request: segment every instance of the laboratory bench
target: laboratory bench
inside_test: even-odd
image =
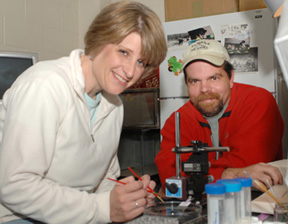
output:
[[[200,217],[196,217],[189,220],[179,221],[177,217],[167,217],[159,215],[159,216],[152,215],[146,214],[144,211],[144,214],[126,223],[129,224],[206,224],[208,223],[207,216],[207,206],[205,198],[201,203],[202,209]],[[261,195],[263,193],[261,192],[256,190],[252,190],[251,193],[252,200]],[[264,224],[265,224],[265,222],[273,223],[273,216],[271,215],[266,215],[264,220],[263,221]],[[263,214],[253,213],[252,212],[252,216],[255,217],[264,216]],[[156,203],[160,202],[156,197],[155,202]],[[170,201],[172,200],[176,200],[174,199],[170,199]]]

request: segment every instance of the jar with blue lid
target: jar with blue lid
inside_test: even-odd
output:
[[[240,208],[240,194],[242,187],[241,183],[232,179],[221,179],[216,181],[218,182],[216,183],[224,184],[226,188],[225,198],[224,203],[224,212],[226,215],[226,223],[230,224],[234,224],[240,221],[239,206]]]
[[[252,216],[251,211],[251,188],[253,184],[252,179],[247,177],[238,177],[240,178],[236,178],[233,180],[240,182],[242,186],[242,189],[240,193],[240,209],[239,207],[240,215],[240,219],[243,223],[251,221]]]
[[[207,195],[207,210],[208,224],[222,224],[226,222],[226,214],[224,214],[224,203],[226,190],[225,185],[216,183],[205,184],[205,192]]]

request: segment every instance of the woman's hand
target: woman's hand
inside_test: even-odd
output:
[[[135,218],[143,213],[146,206],[151,206],[155,197],[152,193],[147,192],[148,185],[152,189],[156,186],[155,182],[150,180],[150,176],[144,175],[141,180],[135,181],[134,177],[130,176],[121,180],[121,182],[127,183],[125,185],[117,183],[112,190],[110,196],[110,218],[112,222],[125,222]]]
[[[147,188],[146,188],[147,190],[148,186],[153,190],[155,188],[156,184],[155,182],[150,180],[150,176],[146,175],[145,175],[141,177],[144,184],[144,189],[147,183]],[[148,195],[146,197],[147,203],[146,208],[155,205],[155,195],[152,193],[148,193]]]

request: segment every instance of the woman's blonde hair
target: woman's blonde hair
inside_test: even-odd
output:
[[[155,70],[165,58],[167,50],[167,46],[162,24],[159,18],[152,10],[140,3],[127,1],[121,1],[109,5],[102,9],[100,13],[96,17],[91,24],[85,36],[85,54],[91,56],[92,58],[99,53],[104,46],[108,44],[118,44],[128,35],[134,32],[138,33],[141,37],[142,41],[142,58],[147,64],[145,69],[143,75],[149,74]]]

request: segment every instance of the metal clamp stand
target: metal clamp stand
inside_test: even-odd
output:
[[[175,115],[176,121],[176,131],[175,129],[176,137],[176,147],[171,150],[176,153],[176,177],[168,178],[165,184],[166,188],[166,196],[171,197],[178,198],[184,200],[189,196],[193,196],[196,201],[200,201],[204,192],[205,188],[205,184],[214,180],[208,180],[208,175],[210,164],[209,165],[208,154],[210,152],[220,152],[229,151],[229,147],[208,147],[208,143],[203,143],[200,141],[191,141],[191,145],[181,147],[180,140],[180,115],[177,111]],[[183,162],[182,167],[181,164],[181,153],[192,153],[192,154],[186,162]],[[188,177],[181,177],[181,167],[185,173]],[[173,194],[167,194],[167,192],[170,193],[176,192]],[[179,183],[182,185],[179,187]],[[182,193],[178,192],[181,191]]]

